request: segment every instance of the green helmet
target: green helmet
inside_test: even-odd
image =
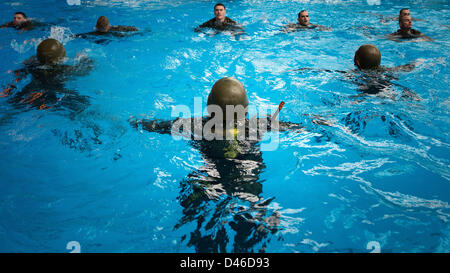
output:
[[[43,41],[38,45],[37,52],[37,57],[40,63],[43,64],[50,64],[58,62],[63,58],[67,55],[66,54],[64,46],[58,41],[54,39],[50,38]]]
[[[355,53],[354,57],[354,61],[356,66],[361,69],[375,69],[379,67],[381,62],[381,54],[379,50],[376,46],[368,44],[364,45],[362,45]]]
[[[244,116],[246,114],[248,105],[249,103],[245,88],[239,81],[234,78],[230,77],[226,77],[219,80],[214,84],[208,98],[207,106],[216,105],[220,107],[223,111],[224,119],[226,118],[226,106],[231,105],[235,107],[241,105],[245,110]],[[208,106],[208,113],[212,115],[212,113]]]

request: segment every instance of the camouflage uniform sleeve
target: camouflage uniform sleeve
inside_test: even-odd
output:
[[[238,23],[230,18],[226,17],[225,19],[226,23],[230,25],[234,25]]]
[[[173,120],[164,120],[156,119],[152,120],[148,119],[136,120],[131,120],[130,123],[133,127],[138,129],[141,128],[149,132],[153,132],[161,134],[168,134],[172,135],[183,136],[189,139],[193,139],[195,132],[195,126],[199,127],[201,132],[204,121],[202,118],[177,118]]]
[[[400,35],[400,30],[398,30],[394,32],[389,35],[394,36]]]
[[[7,23],[6,23],[0,26],[1,28],[14,27],[14,26],[13,22],[9,22]]]
[[[214,26],[215,18],[211,19],[206,22],[205,22],[199,26],[197,27],[200,28],[213,28]]]
[[[31,30],[33,28],[33,24],[32,21],[29,20],[25,22],[18,27],[19,29],[24,30]]]
[[[112,26],[110,30],[113,31],[130,32],[134,31],[138,31],[138,29],[136,27],[132,26],[122,26],[118,25],[120,26]]]
[[[162,134],[169,134],[171,133],[171,129],[174,122],[175,121],[166,121],[158,119],[152,120],[147,119],[143,119],[141,120],[134,120],[130,121],[130,123],[133,127],[137,128],[141,128],[149,132],[154,132]]]
[[[270,131],[277,130],[281,132],[293,130],[299,130],[303,128],[304,126],[299,123],[285,122],[277,120],[273,120],[272,117],[267,117],[267,127],[268,131]]]
[[[411,33],[416,36],[422,36],[423,34],[419,31],[415,29],[411,29]]]

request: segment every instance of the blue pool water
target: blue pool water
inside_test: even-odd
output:
[[[77,56],[87,56],[94,61],[94,69],[85,76],[74,77],[66,82],[66,87],[90,98],[84,111],[74,113],[68,110],[41,110],[13,106],[6,97],[0,99],[0,252],[70,252],[69,242],[77,241],[81,252],[367,252],[374,250],[384,252],[450,252],[450,156],[449,43],[450,26],[448,1],[339,1],[224,1],[228,16],[244,25],[246,35],[236,36],[226,33],[213,36],[192,31],[196,26],[212,18],[213,1],[81,1],[81,5],[70,5],[63,1],[17,1],[0,2],[0,16],[6,23],[18,9],[37,21],[51,24],[28,32],[0,29],[0,81],[2,89],[15,79],[9,71],[20,69],[23,61],[33,55],[39,42],[48,37],[56,38],[65,45],[70,63]],[[196,147],[185,140],[174,140],[169,136],[137,130],[128,124],[129,117],[170,119],[174,105],[187,105],[195,116],[202,116],[202,110],[194,110],[194,97],[202,98],[204,105],[213,83],[224,76],[234,76],[246,86],[251,106],[270,112],[283,100],[287,103],[280,114],[280,120],[304,124],[304,130],[280,133],[279,147],[273,151],[262,151],[260,160],[245,162],[250,167],[233,179],[248,178],[255,182],[244,190],[233,190],[232,182],[207,173],[208,163]],[[360,96],[359,84],[334,70],[352,70],[354,50],[366,42],[376,45],[382,53],[382,65],[391,67],[417,61],[418,65],[410,72],[393,73],[392,84],[377,96]],[[395,43],[384,36],[398,29],[396,21],[381,23],[378,15],[395,16],[402,7],[410,7],[412,15],[425,21],[414,21],[413,27],[430,36],[435,41]],[[139,34],[101,44],[88,40],[71,38],[72,34],[92,31],[99,15],[107,15],[112,25],[133,25],[141,29]],[[285,34],[279,32],[280,27],[295,20],[300,9],[308,9],[311,23],[332,27],[332,31],[302,31]],[[19,89],[33,80],[28,76],[17,84]],[[417,96],[402,96],[406,90]],[[327,120],[329,127],[316,120]]]

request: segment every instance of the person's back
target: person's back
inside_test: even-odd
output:
[[[346,74],[349,79],[358,85],[359,91],[363,94],[367,94],[374,95],[383,93],[389,90],[392,86],[396,86],[402,88],[402,97],[408,97],[416,100],[420,100],[420,97],[408,88],[394,82],[393,81],[398,79],[395,72],[409,72],[413,70],[415,66],[415,63],[406,64],[393,67],[389,67],[381,66],[381,54],[378,48],[373,45],[367,44],[362,46],[355,52],[354,59],[354,64],[358,69],[354,74]]]
[[[247,156],[246,151],[252,151],[255,144],[259,142],[267,131],[276,130],[282,131],[302,128],[299,124],[284,122],[280,122],[274,117],[247,119],[248,98],[245,90],[242,84],[235,79],[226,77],[221,79],[215,83],[208,98],[208,111],[211,115],[204,117],[180,118],[171,121],[155,120],[140,120],[131,122],[134,127],[140,127],[146,131],[164,134],[173,134],[184,137],[196,143],[195,146],[202,147],[209,147],[208,150],[212,153],[207,153],[205,157],[222,158],[241,158]],[[232,106],[232,112],[228,112],[230,116],[227,116],[227,106]],[[216,114],[220,112],[220,116]]]
[[[37,49],[37,54],[24,62],[24,68],[15,71],[16,82],[31,74],[31,81],[9,98],[9,102],[19,106],[27,105],[34,108],[43,109],[60,106],[78,111],[84,108],[88,103],[87,97],[78,95],[75,91],[66,89],[65,84],[67,80],[74,76],[81,76],[86,74],[93,68],[92,61],[86,57],[80,59],[76,65],[69,65],[62,63],[66,57],[66,53],[63,45],[55,39],[47,39],[40,43]],[[10,87],[9,93],[16,88],[15,84]]]
[[[251,126],[252,122],[263,120],[268,122],[268,129],[275,129],[275,125],[271,123],[271,119],[255,119],[247,120],[246,115],[249,102],[244,86],[236,79],[227,77],[219,80],[214,84],[208,97],[207,110],[209,115],[205,117],[178,118],[171,121],[165,121],[148,119],[131,121],[131,125],[139,130],[164,134],[181,135],[188,139],[190,145],[199,151],[204,162],[200,168],[194,170],[181,181],[180,204],[183,208],[183,216],[175,226],[176,229],[190,222],[195,222],[196,231],[190,232],[193,247],[200,252],[225,252],[227,243],[222,241],[223,236],[216,236],[218,228],[224,236],[234,236],[236,240],[252,241],[236,251],[252,251],[254,246],[265,239],[271,232],[275,232],[279,223],[279,214],[264,213],[270,200],[261,201],[262,185],[260,181],[260,174],[265,168],[262,153],[262,145],[257,145],[265,130],[259,130]],[[259,212],[254,218],[249,215],[244,218],[240,216],[242,209],[238,214],[230,208],[235,200],[247,202],[249,211]],[[213,217],[207,221],[201,220],[210,217],[208,206],[216,206],[216,202],[220,203],[214,209],[221,217]],[[300,124],[289,124],[289,129],[301,129]],[[249,133],[255,133],[254,138],[249,138]],[[225,218],[230,218],[234,221],[221,221]],[[228,230],[236,229],[231,233],[227,235]],[[244,228],[235,229],[236,224]]]
[[[131,26],[122,26],[124,25],[111,26],[107,17],[105,16],[100,16],[97,21],[95,31],[84,33],[74,35],[74,37],[79,38],[90,39],[90,37],[97,37],[101,36],[106,37],[126,37],[125,33],[130,32],[135,32],[139,31],[137,27]],[[105,40],[97,40],[96,43],[105,43]]]

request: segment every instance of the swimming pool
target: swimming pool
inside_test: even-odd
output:
[[[0,49],[0,80],[2,88],[14,80],[9,71],[21,68],[21,62],[34,55],[38,42],[49,36],[64,43],[69,59],[81,54],[94,60],[94,69],[87,75],[70,79],[65,86],[89,98],[89,105],[81,112],[39,110],[13,107],[5,98],[0,99],[0,148],[2,155],[0,166],[0,252],[70,252],[66,247],[70,241],[78,242],[81,252],[368,252],[450,252],[449,88],[449,5],[447,1],[281,1],[222,1],[227,7],[227,16],[243,24],[246,34],[239,36],[223,33],[214,36],[192,30],[212,17],[213,1],[81,1],[81,5],[70,5],[63,1],[38,1],[2,1],[0,13],[6,23],[19,9],[37,21],[52,24],[27,32],[1,28]],[[130,117],[170,119],[174,105],[187,105],[195,116],[202,116],[202,110],[194,110],[194,97],[202,98],[204,105],[213,83],[224,76],[233,76],[245,85],[252,106],[267,111],[275,109],[281,100],[286,102],[279,120],[303,123],[305,131],[280,133],[279,147],[273,151],[262,151],[260,161],[246,163],[258,167],[245,175],[254,182],[252,187],[236,190],[205,170],[207,163],[195,145],[163,135],[137,130],[128,124]],[[382,52],[382,65],[393,66],[419,61],[414,70],[395,74],[388,89],[377,96],[360,96],[360,84],[335,71],[353,70],[353,54],[361,44],[375,44]],[[432,38],[433,42],[393,42],[383,36],[398,29],[396,21],[381,23],[378,15],[395,16],[402,7],[410,7],[412,15],[426,21],[414,21],[413,26]],[[99,44],[89,40],[71,38],[73,34],[92,31],[99,15],[107,15],[112,25],[131,25],[140,28],[140,34]],[[280,27],[294,20],[301,9],[308,9],[311,23],[332,27],[332,31],[304,31],[280,33]],[[405,89],[422,98],[401,97]],[[30,82],[28,78],[18,84],[19,88]],[[197,181],[210,181],[207,187]],[[227,194],[219,194],[225,186]]]

